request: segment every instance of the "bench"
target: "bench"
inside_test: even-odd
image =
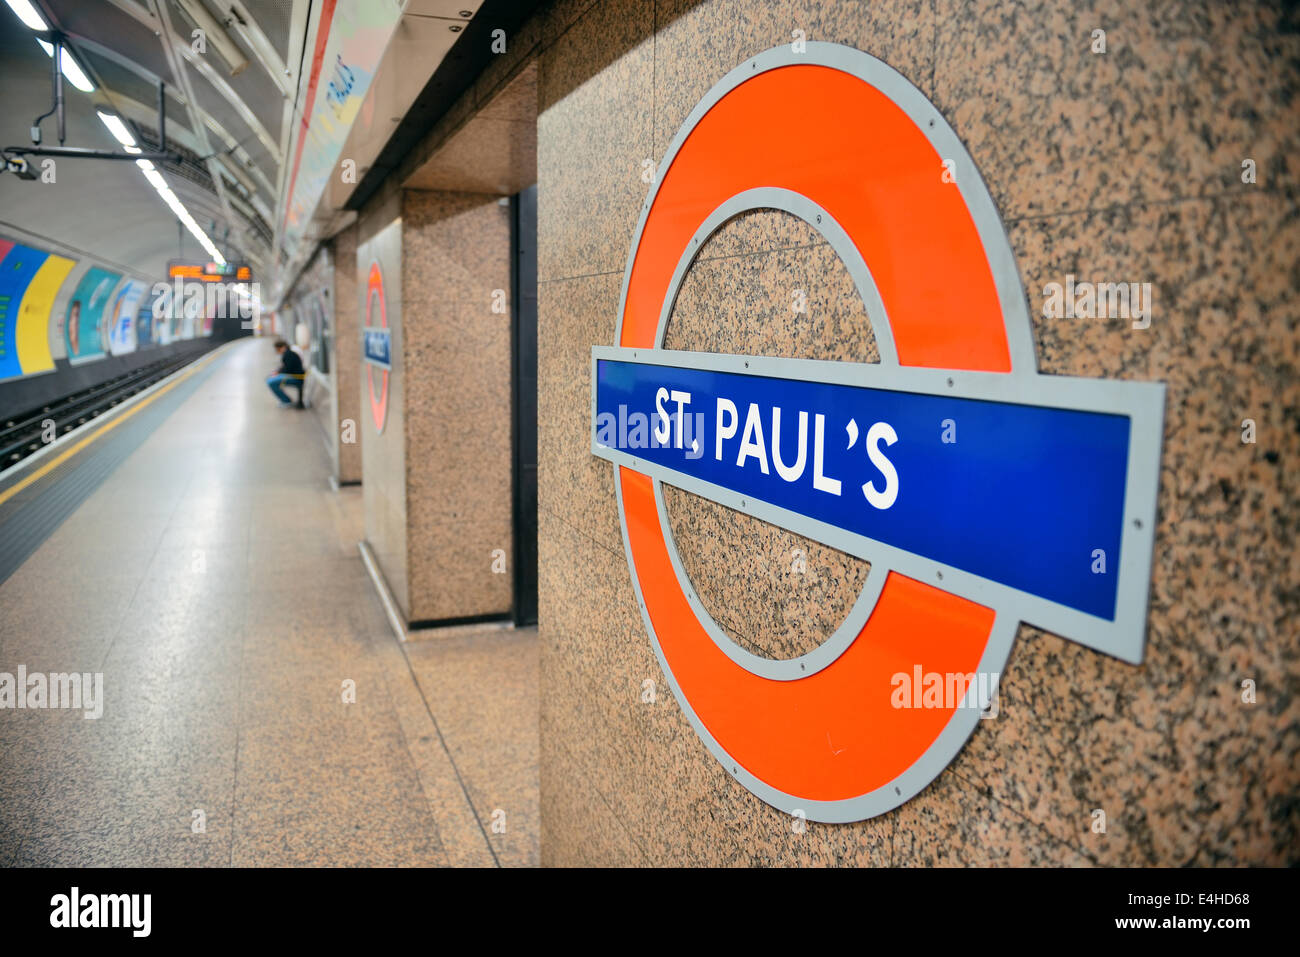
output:
[[[307,381],[307,373],[289,374],[289,381],[284,384],[291,387],[297,386],[298,396],[296,407],[302,409],[308,408],[304,403]]]

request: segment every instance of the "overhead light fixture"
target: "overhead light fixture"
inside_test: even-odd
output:
[[[83,92],[94,92],[95,87],[79,64],[65,46],[62,50],[60,58],[60,69],[63,74],[74,87]],[[48,32],[50,27],[40,13],[29,0],[6,0],[7,5],[25,26],[34,31],[41,32]],[[53,56],[53,45],[44,39],[36,38],[47,56]]]
[[[45,31],[49,29],[48,25],[40,14],[29,0],[6,0],[7,4],[15,14],[26,26],[35,31]]]
[[[119,143],[125,147],[137,147],[136,141],[123,122],[118,116],[101,111],[97,111],[97,115]]]
[[[226,261],[214,244],[169,186],[151,161],[140,159],[135,161],[148,182],[214,261],[222,265]],[[121,125],[120,119],[114,116],[107,116],[101,113],[101,118],[110,129],[109,119],[115,120]],[[129,133],[122,124],[122,132],[129,138]]]
[[[78,90],[88,93],[94,92],[95,86],[72,55],[67,47],[62,46],[60,56],[60,69],[66,79]],[[45,51],[47,56],[53,57],[53,45],[42,39],[38,38],[38,42]]]

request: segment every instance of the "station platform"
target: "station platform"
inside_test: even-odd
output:
[[[49,534],[27,528],[31,551],[0,585],[0,672],[102,674],[102,713],[48,708],[8,710],[0,724],[0,865],[98,866],[165,865],[418,865],[525,866],[539,862],[536,631],[492,624],[447,630],[430,639],[398,642],[358,553],[362,524],[360,488],[331,489],[320,427],[310,413],[279,408],[263,382],[276,360],[265,338],[233,342],[181,373],[176,383],[121,413],[96,439],[0,506],[10,511],[61,495],[66,516]],[[71,483],[75,470],[93,466],[99,472]]]

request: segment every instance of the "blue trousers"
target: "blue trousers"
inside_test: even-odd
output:
[[[284,392],[282,387],[285,383],[290,382],[301,383],[296,377],[285,374],[277,374],[271,376],[266,380],[270,390],[274,393],[281,403],[287,405],[292,403],[290,397]]]

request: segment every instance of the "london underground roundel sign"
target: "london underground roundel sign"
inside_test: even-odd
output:
[[[1141,662],[1153,542],[1164,385],[1039,375],[1025,297],[1001,221],[971,158],[937,109],[897,72],[865,52],[810,42],[803,54],[781,46],[733,69],[697,106],[673,140],[643,211],[624,276],[616,346],[592,348],[592,453],[613,462],[625,548],[647,629],[677,699],[705,745],[737,781],[775,807],[828,823],[861,820],[892,809],[921,791],[957,755],[993,696],[1019,623],[1025,621],[1129,662]],[[881,361],[867,364],[669,351],[661,348],[678,289],[698,250],[728,219],[754,208],[785,210],[817,229],[847,265],[870,317]],[[712,620],[683,569],[667,518],[662,481],[868,560],[871,570],[848,617],[821,646],[797,658],[771,661],[740,647]]]
[[[377,432],[382,434],[386,423],[386,413],[389,395],[389,382],[391,370],[391,331],[388,324],[382,274],[378,262],[372,262],[367,278],[365,323],[362,330],[363,359],[366,365],[367,387],[373,419]]]

